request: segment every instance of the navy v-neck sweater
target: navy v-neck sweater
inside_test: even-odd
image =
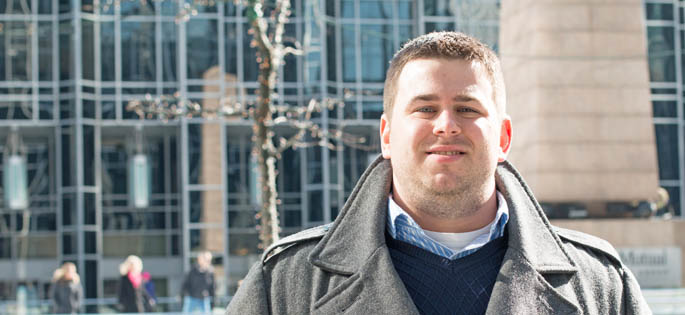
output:
[[[491,241],[475,252],[467,256],[454,260],[448,259],[407,243],[395,240],[386,233],[386,240],[394,266],[418,309],[421,314],[484,314],[507,247],[506,236]]]

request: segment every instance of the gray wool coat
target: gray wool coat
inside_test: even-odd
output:
[[[388,195],[391,187],[392,170],[389,161],[379,158],[366,170],[337,218],[332,224],[303,231],[283,239],[266,251],[261,261],[253,266],[227,308],[227,314],[419,314],[395,269],[385,242],[385,231]],[[605,241],[582,233],[558,228],[551,226],[531,192],[515,169],[507,161],[499,165],[496,172],[497,188],[506,198],[511,216],[507,225],[508,245],[487,309],[487,314],[651,314],[641,294],[639,286],[631,273],[621,262],[614,248]]]

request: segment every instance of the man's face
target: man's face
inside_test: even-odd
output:
[[[381,119],[381,133],[383,158],[390,159],[393,169],[393,194],[401,198],[407,206],[414,208],[432,208],[442,205],[435,202],[446,202],[444,206],[461,207],[466,211],[471,207],[476,207],[494,193],[494,172],[498,162],[505,160],[510,145],[511,127],[509,118],[503,113],[498,113],[493,98],[493,88],[480,64],[457,59],[416,59],[407,63],[400,74],[397,84],[397,93],[392,112],[384,114]]]

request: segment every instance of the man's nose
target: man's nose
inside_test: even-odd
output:
[[[458,123],[457,118],[454,114],[449,111],[442,111],[439,115],[434,122],[434,129],[433,131],[435,135],[446,136],[458,135],[461,131],[460,127]]]

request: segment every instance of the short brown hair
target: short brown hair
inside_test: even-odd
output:
[[[463,33],[442,31],[426,34],[413,39],[406,43],[394,56],[387,71],[384,87],[383,102],[384,113],[391,117],[397,90],[397,84],[398,78],[403,68],[408,62],[416,59],[429,58],[459,59],[476,62],[482,65],[493,88],[493,100],[500,113],[504,113],[506,103],[504,82],[500,62],[494,51],[478,40]]]

